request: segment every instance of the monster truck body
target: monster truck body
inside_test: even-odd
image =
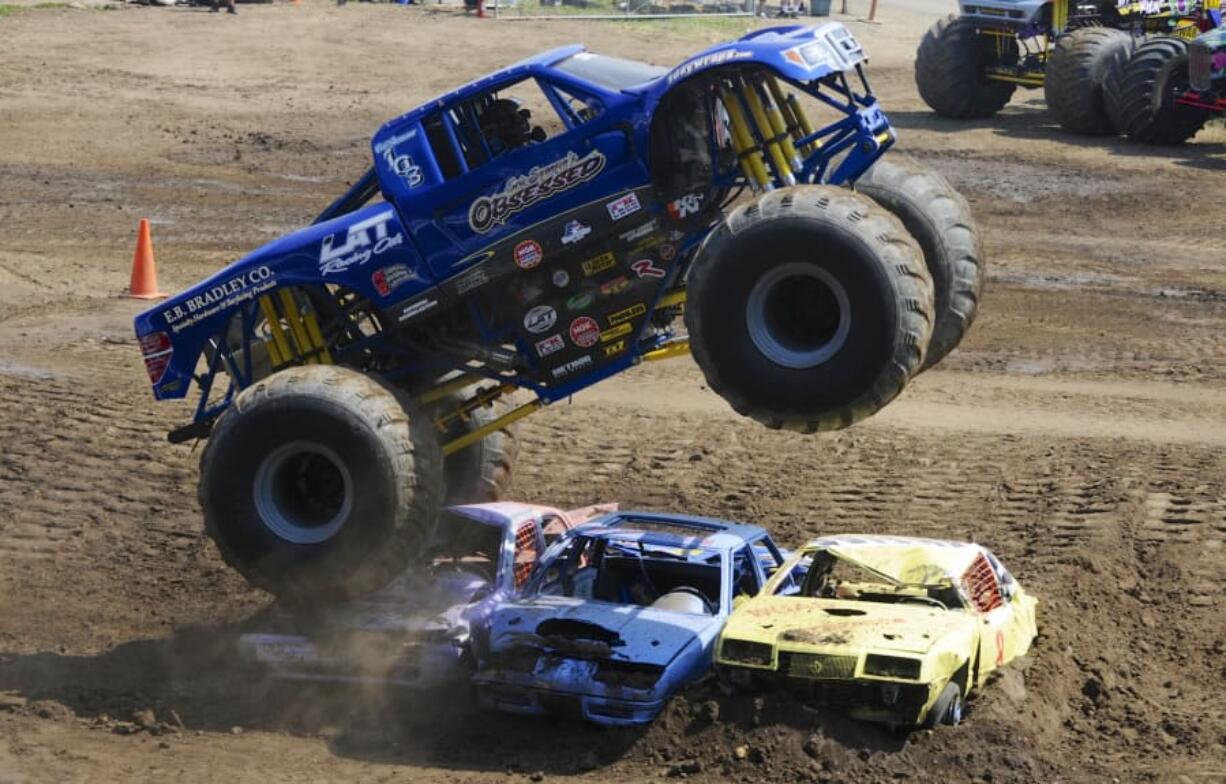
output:
[[[372,139],[373,167],[309,226],[273,242],[136,318],[136,329],[156,398],[183,398],[194,382],[200,394],[193,421],[170,434],[172,442],[208,437],[199,492],[208,529],[227,560],[256,584],[280,594],[351,596],[384,585],[428,541],[444,491],[450,504],[494,500],[509,477],[513,421],[641,362],[692,351],[710,386],[740,412],[768,425],[810,432],[847,426],[888,404],[913,374],[951,351],[974,318],[982,279],[981,243],[965,202],[940,175],[886,161],[861,178],[895,140],[864,75],[865,52],[843,25],[763,29],[700,53],[671,70],[591,53],[576,45],[554,49],[449,92],[383,125]],[[800,98],[836,116],[826,124],[811,125]],[[533,396],[514,409],[496,410],[517,389]],[[723,209],[747,188],[757,197],[727,214]],[[845,188],[860,177],[866,196]],[[460,493],[457,478],[480,476]]]

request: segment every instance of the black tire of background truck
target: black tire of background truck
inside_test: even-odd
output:
[[[1116,130],[1134,141],[1160,145],[1177,145],[1186,142],[1198,133],[1211,116],[1209,112],[1175,104],[1170,101],[1171,80],[1188,87],[1188,43],[1184,40],[1170,35],[1149,39],[1139,46],[1125,66],[1109,78],[1105,88],[1107,108]]]
[[[963,710],[963,700],[961,686],[952,679],[945,687],[922,722],[921,727],[927,729],[932,729],[941,724],[956,725],[961,722]]]
[[[216,543],[225,561],[254,585],[294,604],[355,597],[380,588],[422,555],[437,520],[443,483],[442,460],[432,422],[404,397],[375,378],[345,367],[307,366],[283,370],[241,391],[218,421],[202,455],[199,495],[207,532]]]
[[[1134,40],[1130,34],[1118,29],[1103,27],[1082,27],[1074,30],[1058,39],[1047,63],[1044,88],[1048,108],[1067,132],[1089,135],[1108,135],[1116,132],[1106,107],[1104,85],[1109,77],[1123,68],[1133,50]]]
[[[494,502],[505,499],[508,495],[514,464],[519,448],[514,425],[493,432],[479,441],[444,458],[445,492],[445,504],[450,505]],[[439,435],[440,442],[444,444],[490,423],[510,410],[510,406],[500,399],[491,404],[470,412],[466,419],[456,419],[449,423],[447,432]],[[453,410],[463,402],[463,396],[455,395],[433,407],[431,414],[435,416]]]
[[[932,326],[933,288],[919,247],[896,218],[867,198],[838,187],[806,185],[772,191],[736,209],[704,240],[689,274],[685,317],[694,357],[711,388],[740,413],[771,427],[808,433],[843,428],[872,415],[895,397],[922,363]]]
[[[923,37],[917,51],[915,67],[916,85],[923,100],[937,115],[957,119],[987,118],[995,115],[1008,103],[1018,86],[1010,83],[986,80],[983,69],[999,62],[1016,61],[1018,54],[1017,41],[1010,38],[998,38],[1004,50],[999,56],[996,51],[997,39],[977,32],[974,23],[952,15],[934,24]]]
[[[934,326],[922,369],[936,365],[959,344],[975,319],[985,278],[985,259],[982,239],[968,203],[942,175],[904,156],[891,155],[876,162],[855,184],[856,190],[868,196],[899,218],[921,247],[926,265],[934,286]]]

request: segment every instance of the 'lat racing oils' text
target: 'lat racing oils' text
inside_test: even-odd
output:
[[[469,208],[469,225],[475,233],[484,234],[504,223],[512,216],[545,199],[592,179],[602,171],[606,162],[605,156],[598,150],[594,150],[582,158],[573,152],[568,153],[566,157],[545,166],[532,168],[527,175],[513,177],[507,180],[501,190],[490,195],[477,198]]]
[[[165,322],[175,333],[236,304],[249,300],[259,294],[272,288],[275,284],[274,274],[268,266],[260,266],[241,275],[230,279],[162,312]]]
[[[391,248],[402,245],[404,238],[402,232],[389,236],[387,227],[393,216],[393,212],[388,210],[351,225],[346,230],[344,245],[334,247],[340,232],[324,237],[322,242],[319,264],[320,275],[344,272],[351,267],[363,265],[373,257],[382,253]]]

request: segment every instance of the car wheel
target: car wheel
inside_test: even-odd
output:
[[[930,709],[922,725],[924,728],[931,729],[940,724],[955,726],[961,722],[964,710],[961,685],[951,680],[945,687],[936,701]]]

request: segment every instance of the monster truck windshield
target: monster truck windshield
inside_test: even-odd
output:
[[[648,82],[666,73],[668,69],[640,62],[586,52],[581,52],[555,64],[557,70],[613,90],[622,90]]]
[[[559,553],[544,565],[537,593],[543,595],[564,596],[626,605],[653,606],[670,593],[685,592],[701,598],[696,612],[713,615],[720,606],[722,595],[722,555],[720,551],[701,547],[681,548],[637,541],[574,536]]]

